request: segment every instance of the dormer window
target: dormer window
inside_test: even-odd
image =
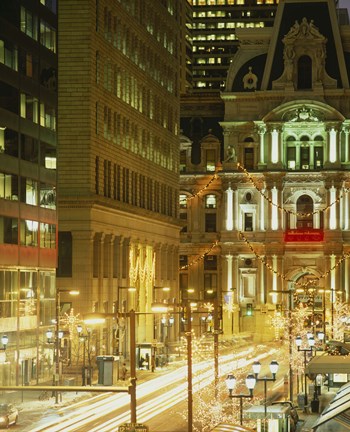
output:
[[[206,170],[209,171],[213,172],[215,171],[216,159],[216,151],[213,149],[209,149],[207,150],[206,151]]]

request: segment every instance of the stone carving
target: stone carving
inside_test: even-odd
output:
[[[257,83],[258,79],[256,75],[252,72],[252,67],[249,67],[249,71],[243,78],[244,89],[252,90],[257,88]]]
[[[308,21],[304,16],[300,22],[296,20],[282,40],[284,47],[283,53],[284,65],[284,70],[281,76],[272,82],[272,89],[283,89],[287,87],[297,89],[300,77],[299,74],[300,59],[305,58],[309,58],[309,70],[310,82],[307,82],[311,89],[321,85],[325,88],[336,88],[338,82],[328,75],[325,68],[326,64],[326,45],[327,41],[326,37],[322,35],[313,20]]]
[[[313,109],[304,105],[300,108],[295,109],[286,113],[283,117],[284,121],[297,122],[315,122],[320,121],[324,119],[324,116],[321,115],[321,113],[317,112]]]
[[[297,20],[296,20],[294,24],[289,31],[285,36],[284,41],[287,41],[288,39],[305,38],[318,38],[325,41],[325,37],[320,33],[318,28],[315,25],[313,20],[311,20],[309,24],[304,16],[300,24]]]
[[[232,162],[236,161],[235,150],[233,146],[229,145],[226,150],[226,157],[225,162]]]

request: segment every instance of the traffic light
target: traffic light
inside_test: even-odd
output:
[[[246,315],[248,316],[252,316],[253,314],[253,305],[251,303],[247,303],[246,308]]]

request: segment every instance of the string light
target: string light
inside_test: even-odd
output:
[[[272,205],[289,215],[292,214],[296,216],[307,217],[326,211],[334,205],[340,202],[344,195],[342,194],[334,201],[323,209],[319,209],[312,212],[306,212],[308,213],[300,212],[295,212],[291,210],[286,209],[278,204],[274,203],[262,190],[257,184],[254,179],[246,169],[239,163],[237,163],[237,167],[243,171],[248,178],[253,184],[256,189],[266,201],[267,201]],[[344,190],[345,194],[349,192],[349,188],[345,188]]]
[[[207,251],[193,260],[193,261],[185,265],[180,267],[179,270],[186,270],[204,259],[218,244],[218,241],[215,241]]]
[[[193,199],[198,196],[204,191],[218,178],[217,171],[217,169],[214,174],[207,184],[201,189],[194,194],[192,192],[192,195],[187,197],[180,200],[180,204],[185,203],[188,201]]]
[[[307,289],[309,285],[313,284],[328,276],[332,271],[336,269],[341,265],[344,260],[350,257],[350,253],[344,253],[335,265],[321,275],[320,276],[316,276],[311,281],[311,279],[305,282],[297,282],[286,277],[287,276],[277,271],[268,263],[267,263],[266,259],[257,253],[249,241],[241,231],[239,231],[239,238],[244,241],[249,248],[259,261],[268,269],[283,280],[287,282],[292,282],[296,285],[304,289]]]

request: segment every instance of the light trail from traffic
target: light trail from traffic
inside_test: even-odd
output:
[[[47,424],[34,428],[31,432],[58,432],[62,431],[69,432],[80,430],[90,424],[88,432],[113,432],[120,425],[130,421],[130,397],[126,394],[114,394],[108,393],[90,398],[88,406],[82,402],[60,409],[57,413],[61,417],[53,419]],[[162,375],[137,385],[137,397],[139,401],[144,397],[149,397],[160,389],[164,390],[163,394],[154,397],[150,400],[137,406],[137,421],[143,423],[171,408],[187,398],[187,367],[183,366],[165,375]],[[233,370],[238,370],[250,364],[254,361],[274,354],[277,350],[271,350],[253,358],[253,347],[239,353],[220,356],[219,376],[225,376]],[[210,384],[214,379],[212,363],[207,360],[193,365],[193,391],[196,392]],[[95,427],[90,425],[100,420],[105,416],[116,410],[125,408],[125,412],[110,419],[100,423]]]

